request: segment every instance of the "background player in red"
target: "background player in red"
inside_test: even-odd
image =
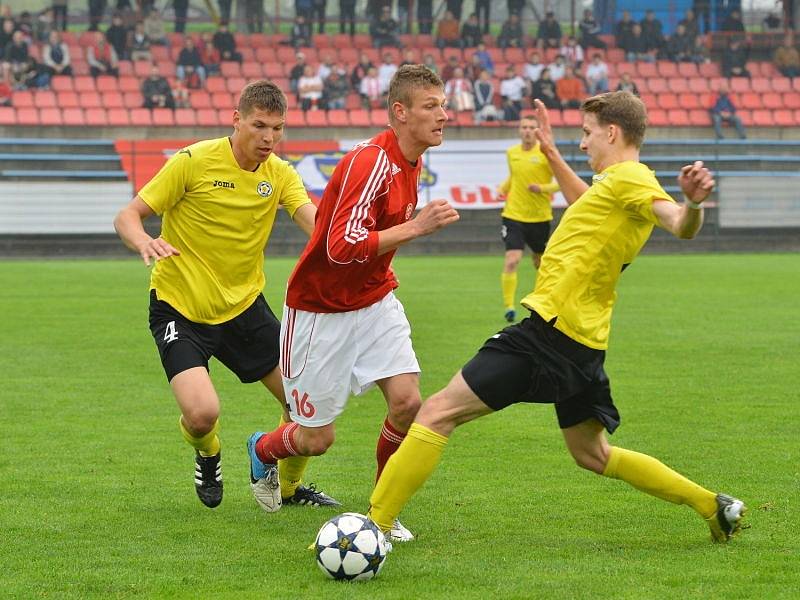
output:
[[[420,406],[419,367],[410,339],[410,328],[399,300],[392,293],[398,285],[390,266],[395,250],[406,242],[434,232],[459,219],[457,212],[444,200],[432,200],[413,218],[422,164],[421,157],[427,148],[441,144],[447,118],[442,80],[423,65],[405,65],[392,78],[388,92],[389,128],[370,140],[359,144],[342,158],[326,188],[318,208],[314,232],[289,281],[281,331],[281,369],[286,396],[293,422],[266,434],[256,431],[248,442],[253,476],[260,474],[269,480],[278,460],[292,455],[311,456],[323,454],[335,441],[334,421],[344,408],[350,393],[360,394],[376,383],[386,399],[388,411],[377,445],[378,476],[403,439]],[[390,534],[398,541],[414,538],[398,521]],[[274,490],[274,503],[280,503],[280,489]]]

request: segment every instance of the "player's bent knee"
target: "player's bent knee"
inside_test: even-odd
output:
[[[603,473],[605,469],[606,461],[602,456],[592,452],[584,451],[574,451],[572,454],[573,458],[578,466],[589,471],[599,474]]]
[[[333,444],[335,440],[335,433],[332,427],[324,427],[322,428],[300,428],[301,435],[299,437],[298,443],[300,454],[307,456],[319,456],[325,453]]]
[[[218,411],[200,408],[201,409],[186,411],[182,416],[185,427],[195,436],[201,436],[207,434],[212,430],[218,419],[219,415]]]
[[[421,406],[421,398],[418,392],[414,393],[410,393],[400,398],[394,398],[389,407],[389,411],[391,419],[396,425],[406,428],[410,427],[419,411]]]

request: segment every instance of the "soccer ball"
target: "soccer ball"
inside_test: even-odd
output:
[[[327,521],[318,532],[315,542],[316,561],[318,566],[328,577],[339,580],[367,580],[377,576],[383,565],[387,551],[387,543],[384,535],[376,525],[365,516],[357,513],[343,513]]]

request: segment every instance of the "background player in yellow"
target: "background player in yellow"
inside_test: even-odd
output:
[[[609,445],[606,434],[616,430],[621,419],[612,399],[604,362],[616,285],[622,270],[634,260],[656,224],[679,238],[693,238],[703,223],[703,206],[715,183],[701,161],[683,167],[677,179],[687,201],[677,205],[661,187],[650,169],[638,161],[646,126],[646,112],[642,101],[627,92],[612,92],[590,98],[583,103],[583,135],[580,146],[595,174],[590,188],[562,159],[553,141],[544,104],[535,101],[540,124],[537,136],[570,205],[544,252],[534,291],[521,301],[531,312],[529,317],[489,338],[473,359],[441,390],[424,403],[402,444],[388,462],[372,494],[370,516],[385,532],[401,509],[436,468],[449,437],[457,426],[518,402],[553,403],[566,445],[578,466],[607,477],[619,479],[650,495],[694,509],[706,521],[714,541],[726,542],[738,530],[745,507],[740,500],[704,489],[650,456]]]
[[[553,180],[553,172],[546,157],[541,150],[534,132],[538,124],[535,116],[528,114],[521,117],[519,127],[520,143],[509,148],[506,153],[510,176],[498,188],[499,193],[507,197],[501,214],[502,222],[501,234],[505,245],[505,256],[501,282],[502,295],[505,308],[505,319],[509,322],[516,320],[515,297],[518,279],[517,270],[526,245],[531,248],[534,267],[538,269],[549,236],[552,218],[551,197],[559,188],[558,183]]]
[[[312,233],[316,209],[309,199],[301,179],[292,166],[273,153],[284,132],[286,98],[279,88],[267,81],[257,81],[244,87],[232,119],[234,131],[231,136],[197,142],[176,153],[115,218],[114,225],[121,239],[149,265],[154,261],[150,286],[150,326],[165,372],[181,412],[179,424],[184,438],[195,450],[195,489],[202,503],[212,508],[221,503],[223,490],[219,428],[220,402],[209,375],[209,360],[213,355],[246,383],[260,381],[282,405],[283,422],[289,419],[278,365],[280,324],[262,295],[264,250],[280,204],[306,234]],[[280,464],[281,487],[288,503],[334,505],[339,503],[312,487],[299,485],[308,458],[292,457]],[[268,512],[281,507],[262,502],[280,482],[250,475],[255,498]],[[154,214],[162,215],[162,233],[154,239],[144,230],[143,221]]]

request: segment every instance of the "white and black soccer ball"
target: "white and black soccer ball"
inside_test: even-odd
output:
[[[329,577],[339,580],[367,580],[377,576],[383,565],[387,551],[387,543],[384,535],[376,525],[365,516],[357,513],[343,513],[327,521],[318,532],[315,542],[315,549],[317,565]]]

